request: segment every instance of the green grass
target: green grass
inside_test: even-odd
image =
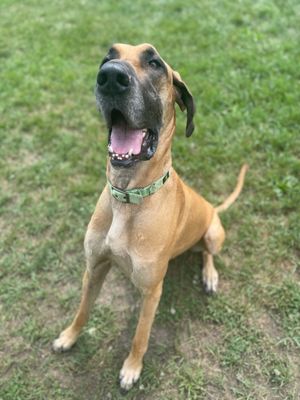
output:
[[[98,65],[112,42],[139,43],[152,42],[168,62],[181,73],[195,97],[197,106],[196,131],[190,140],[184,137],[185,117],[178,112],[178,129],[173,143],[174,165],[184,178],[214,204],[220,203],[232,189],[241,164],[246,161],[251,165],[244,190],[236,204],[222,218],[227,234],[226,246],[215,262],[220,274],[220,287],[217,297],[209,298],[202,291],[199,255],[187,253],[170,264],[141,379],[128,395],[127,399],[248,399],[297,400],[300,392],[300,289],[299,285],[300,123],[300,29],[300,9],[298,1],[242,1],[191,0],[187,4],[180,1],[56,1],[49,2],[2,0],[0,7],[0,261],[0,400],[57,399],[121,399],[117,380],[118,372],[127,353],[137,319],[138,294],[117,270],[109,275],[90,321],[74,349],[68,354],[58,355],[51,353],[51,342],[72,317],[78,303],[81,278],[84,269],[83,244],[85,229],[105,181],[106,147],[106,129],[96,110],[93,92]]]

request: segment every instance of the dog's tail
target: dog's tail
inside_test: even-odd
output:
[[[247,171],[249,167],[247,164],[244,164],[241,169],[238,177],[236,186],[234,190],[223,203],[215,208],[218,214],[219,213],[224,211],[228,208],[235,202],[239,195],[243,187],[245,176]]]

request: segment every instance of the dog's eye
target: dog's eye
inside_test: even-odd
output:
[[[160,62],[157,60],[154,59],[149,61],[149,66],[150,64],[151,68],[156,69],[160,68],[161,66]]]

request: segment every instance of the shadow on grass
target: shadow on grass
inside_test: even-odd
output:
[[[171,261],[166,276],[164,283],[164,288],[162,297],[159,308],[158,319],[159,322],[169,321],[176,324],[185,318],[200,318],[201,309],[207,304],[207,296],[204,291],[202,284],[202,254],[189,251]]]

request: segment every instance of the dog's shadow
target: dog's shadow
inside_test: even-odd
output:
[[[170,261],[167,273],[164,282],[163,292],[159,306],[158,319],[165,318],[170,321],[178,321],[189,314],[194,303],[198,304],[204,300],[206,296],[202,286],[202,254],[197,252],[187,251],[187,252],[173,260]]]

